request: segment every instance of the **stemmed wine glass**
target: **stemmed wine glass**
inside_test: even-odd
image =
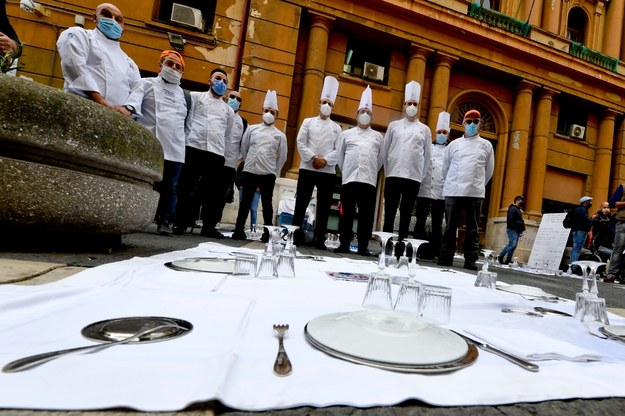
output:
[[[494,250],[488,249],[482,249],[481,251],[484,255],[484,262],[482,268],[483,271],[488,271],[489,264],[489,260],[492,255],[494,252]]]
[[[379,269],[378,273],[385,274],[384,270],[386,266],[386,260],[385,256],[386,246],[389,238],[397,237],[398,235],[394,233],[388,232],[373,232],[372,234],[380,238],[382,245],[382,250],[380,253],[378,261],[378,269]]]
[[[279,244],[274,248],[273,234],[278,229],[283,229],[279,226],[267,226],[266,224],[265,228],[267,228],[269,234],[269,238],[261,258],[260,264],[257,270],[257,277],[263,279],[270,279],[277,278],[277,257],[279,253]]]
[[[412,261],[409,267],[409,275],[412,279],[416,275],[417,263],[416,264],[418,248],[425,243],[429,243],[429,241],[420,239],[405,239],[405,241],[411,244],[412,248]]]
[[[293,232],[299,228],[298,226],[292,225],[283,225],[280,227],[286,228],[288,233],[288,237],[287,242],[284,249],[285,252],[291,252],[294,256],[296,253],[296,247],[293,242]]]
[[[594,261],[579,261],[571,263],[579,266],[582,270],[583,281],[582,288],[582,292],[576,293],[576,298],[575,317],[582,319],[586,298],[597,298],[598,290],[596,280],[596,271],[599,266],[604,264],[606,264]],[[593,276],[593,285],[592,290],[589,289],[588,280],[587,281],[589,267]]]
[[[378,263],[378,271],[370,274],[364,298],[362,304],[365,308],[376,309],[390,309],[392,308],[390,275],[384,272],[386,266],[385,261],[385,249],[388,239],[397,236],[396,234],[387,232],[374,232],[373,234],[380,238],[383,248],[379,256]]]

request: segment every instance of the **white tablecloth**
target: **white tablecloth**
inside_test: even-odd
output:
[[[348,271],[371,272],[377,269],[373,262],[356,262],[328,258],[327,262],[297,259],[295,279],[245,280],[219,274],[172,271],[163,263],[186,257],[205,256],[233,249],[208,242],[196,248],[147,258],[138,258],[93,268],[53,284],[34,287],[10,285],[0,286],[0,366],[25,355],[88,344],[79,332],[85,325],[108,318],[155,315],[186,319],[195,325],[191,334],[165,342],[120,346],[90,355],[67,356],[28,371],[10,374],[0,373],[0,408],[57,409],[95,409],[124,406],[146,411],[175,411],[199,401],[218,400],[231,407],[246,410],[276,409],[307,405],[317,406],[348,405],[360,407],[396,404],[412,398],[439,406],[488,405],[557,399],[625,396],[622,378],[625,371],[625,344],[593,337],[573,318],[548,315],[541,319],[499,312],[504,307],[554,306],[526,300],[514,294],[473,287],[475,275],[423,268],[417,277],[423,283],[453,287],[452,313],[449,327],[459,330],[477,324],[497,328],[530,330],[595,352],[603,357],[596,362],[539,361],[540,373],[528,372],[492,354],[480,351],[479,359],[468,368],[444,375],[402,374],[349,363],[325,354],[308,344],[303,331],[305,324],[315,317],[329,313],[359,310],[366,284],[331,280],[324,271]],[[284,343],[295,368],[289,377],[277,377],[271,372],[278,345],[271,326],[275,323],[288,323],[291,328]],[[555,307],[572,313],[573,302],[561,302]],[[611,314],[611,324],[625,324],[623,320]]]

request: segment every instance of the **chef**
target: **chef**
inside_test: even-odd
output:
[[[248,127],[241,140],[241,155],[244,160],[244,166],[242,174],[242,197],[238,212],[235,228],[232,239],[246,240],[244,228],[247,217],[256,189],[259,189],[262,205],[264,226],[271,226],[273,222],[273,191],[276,179],[279,175],[287,158],[287,144],[286,135],[274,125],[279,112],[276,92],[268,89],[263,105],[262,122]],[[266,227],[260,240],[267,242],[269,238],[269,232]]]
[[[121,49],[119,40],[122,36],[124,29],[124,18],[121,12],[114,4],[104,3],[97,6],[94,16],[97,29],[89,30],[77,26],[69,28],[62,32],[57,42],[57,46],[61,60],[61,66],[65,80],[64,90],[80,96],[88,98],[98,103],[115,110],[126,116],[140,116],[143,88],[139,71],[137,65]]]
[[[330,119],[340,84],[333,76],[326,76],[324,82],[319,105],[319,116],[307,118],[303,121],[297,136],[297,146],[301,159],[296,192],[296,199],[293,220],[293,225],[302,227],[305,218],[305,214],[313,193],[315,186],[317,187],[316,214],[314,245],[318,249],[325,249],[325,237],[336,177],[336,155],[335,151],[341,130],[340,125]],[[294,240],[297,245],[304,242],[304,233],[301,229],[294,231]]]
[[[161,53],[159,64],[160,71],[157,77],[147,78],[142,79],[143,87],[142,117],[137,120],[154,134],[161,144],[164,152],[164,168],[162,181],[155,185],[160,196],[156,214],[157,230],[159,234],[167,236],[172,234],[173,221],[177,199],[177,183],[185,160],[185,119],[187,115],[187,106],[184,93],[180,85],[181,78],[184,72],[185,64],[183,57],[175,50],[166,50]]]
[[[376,198],[376,189],[378,173],[384,161],[383,138],[382,134],[371,128],[372,106],[372,92],[368,85],[362,94],[357,113],[357,126],[341,133],[337,150],[337,161],[342,173],[341,203],[343,212],[339,222],[340,244],[335,250],[336,253],[348,253],[350,244],[353,234],[353,222],[356,215],[356,207],[358,207],[358,226],[357,230],[358,246],[358,254],[365,256],[371,256],[368,246],[372,231]]]
[[[424,176],[417,199],[416,210],[416,223],[413,236],[417,239],[427,239],[425,228],[427,217],[431,215],[431,232],[429,236],[429,244],[422,246],[419,255],[420,258],[433,258],[438,255],[440,249],[442,234],[442,223],[445,207],[443,193],[443,186],[444,182],[442,174],[442,166],[444,153],[446,149],[449,137],[450,127],[450,113],[446,112],[441,112],[438,117],[436,129],[436,137],[431,146],[431,161],[428,169],[424,172]]]
[[[208,91],[191,91],[191,108],[188,115],[190,127],[186,138],[185,163],[180,176],[179,197],[173,234],[181,234],[189,227],[193,227],[201,209],[202,228],[200,234],[210,238],[223,239],[224,235],[215,228],[221,215],[224,193],[221,175],[225,160],[226,143],[230,142],[235,118],[234,110],[221,98],[226,94],[228,78],[224,69],[216,68],[211,71]]]
[[[395,218],[398,207],[400,212],[399,233],[400,240],[407,237],[412,214],[415,203],[424,174],[429,168],[432,136],[429,127],[417,119],[421,87],[419,83],[411,80],[405,87],[405,92],[403,108],[404,118],[391,122],[388,127],[384,139],[384,151],[386,155],[384,165],[386,178],[384,192],[384,221],[383,232],[393,232]]]

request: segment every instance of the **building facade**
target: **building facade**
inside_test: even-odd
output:
[[[266,89],[277,90],[280,110],[277,126],[284,129],[289,140],[289,158],[282,176],[297,179],[299,160],[294,142],[301,120],[316,114],[324,76],[333,75],[341,82],[333,118],[346,126],[353,124],[361,92],[369,84],[373,90],[373,127],[384,132],[388,123],[401,117],[404,85],[412,79],[423,85],[419,119],[434,129],[440,110],[452,113],[452,137],[461,135],[463,112],[476,107],[482,114],[481,135],[492,142],[496,155],[495,172],[484,201],[481,241],[485,247],[498,249],[505,244],[505,212],[515,195],[525,194],[528,229],[520,242],[518,257],[527,259],[542,213],[557,212],[577,203],[582,195],[591,195],[599,205],[625,180],[625,151],[623,114],[625,110],[625,43],[623,39],[624,0],[317,0],[217,0],[209,3],[197,0],[137,0],[130,6],[118,3],[127,20],[122,47],[136,61],[145,77],[156,73],[159,51],[178,45],[187,62],[184,87],[203,90],[211,70],[220,65],[230,74],[230,87],[240,89],[244,102],[241,114],[252,123],[260,122],[260,109]],[[6,10],[25,47],[18,74],[52,86],[62,87],[62,76],[55,44],[61,30],[86,20],[85,27],[93,28],[91,16],[99,1],[42,1],[34,14],[20,10],[17,0],[9,0]]]

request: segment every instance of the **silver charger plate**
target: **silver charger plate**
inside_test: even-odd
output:
[[[110,342],[122,340],[131,336],[139,331],[164,325],[173,325],[154,332],[153,332],[134,340],[129,341],[128,344],[144,343],[165,341],[186,335],[192,331],[193,326],[190,322],[180,319],[167,317],[147,316],[138,316],[136,317],[128,317],[109,319],[90,324],[85,327],[81,330],[81,334],[88,339],[100,342]]]
[[[375,361],[358,357],[332,349],[316,341],[309,333],[306,325],[304,330],[307,341],[312,345],[327,354],[347,361],[376,368],[393,371],[407,373],[436,374],[451,372],[470,366],[477,360],[479,353],[475,345],[467,342],[468,350],[466,355],[456,360],[448,362],[432,364],[419,364],[415,365],[397,364]]]

